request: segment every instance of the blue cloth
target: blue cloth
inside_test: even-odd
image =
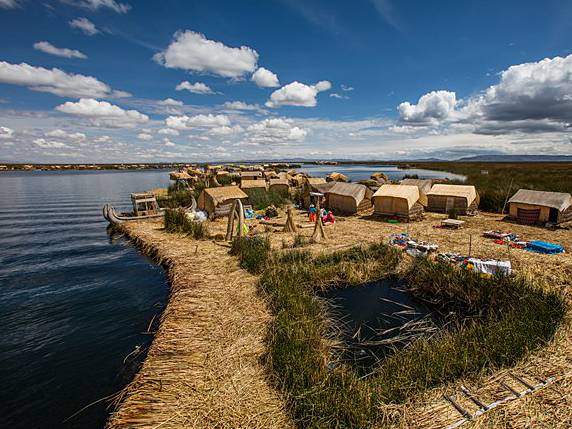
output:
[[[565,249],[561,245],[550,243],[540,240],[535,240],[527,243],[526,250],[539,253],[552,254],[563,253]]]

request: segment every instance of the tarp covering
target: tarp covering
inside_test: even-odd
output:
[[[516,194],[510,198],[509,203],[516,203],[550,207],[563,211],[572,205],[572,198],[571,194],[567,193],[539,191],[523,189],[519,189]]]
[[[550,243],[544,241],[538,240],[534,240],[527,243],[526,249],[534,252],[550,254],[563,253],[565,249],[561,245]]]

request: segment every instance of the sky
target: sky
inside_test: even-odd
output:
[[[504,154],[572,155],[572,1],[520,1],[333,0],[0,0],[0,162],[92,163],[115,162],[183,162],[305,158],[314,159],[394,160],[435,158],[452,159],[475,155]]]

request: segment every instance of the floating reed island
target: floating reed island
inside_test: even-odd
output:
[[[408,182],[402,196],[399,189],[377,193],[349,187],[347,182],[311,183],[293,172],[287,173],[290,190],[279,199],[260,186],[240,188],[240,175],[219,175],[231,190],[209,194],[215,174],[202,170],[203,179],[181,179],[157,200],[167,209],[163,220],[133,221],[119,226],[135,245],[167,268],[172,292],[142,369],[116,402],[108,423],[108,428],[283,427],[474,428],[497,427],[572,427],[572,333],[570,320],[572,256],[549,247],[528,247],[527,243],[558,242],[568,251],[572,234],[564,225],[568,209],[559,195],[560,208],[551,229],[526,224],[544,221],[529,222],[531,214],[512,220],[503,214],[478,213],[478,189],[437,188],[433,194],[438,213],[428,212],[428,183]],[[347,332],[348,322],[340,319],[335,303],[323,297],[330,291],[370,287],[394,287],[430,308],[434,320],[418,320],[408,304],[393,302],[400,309],[379,316],[407,319],[395,328],[395,336],[384,329],[378,338],[361,338],[359,332]],[[386,350],[365,366],[355,364],[346,351],[360,341],[363,347],[383,344]],[[318,216],[311,223],[304,205],[330,208],[328,191],[340,183],[333,199],[335,219]],[[188,206],[186,197],[197,200],[210,219],[205,221],[175,206]],[[441,228],[442,220],[457,219],[456,229]],[[265,180],[266,172],[249,176],[246,180]],[[364,198],[387,198],[392,200],[364,203]],[[536,204],[546,203],[550,198],[534,200]],[[378,188],[389,182],[381,177]]]

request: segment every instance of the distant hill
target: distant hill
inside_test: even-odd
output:
[[[460,162],[572,162],[572,156],[560,155],[478,155],[476,156],[464,157],[456,160]]]

